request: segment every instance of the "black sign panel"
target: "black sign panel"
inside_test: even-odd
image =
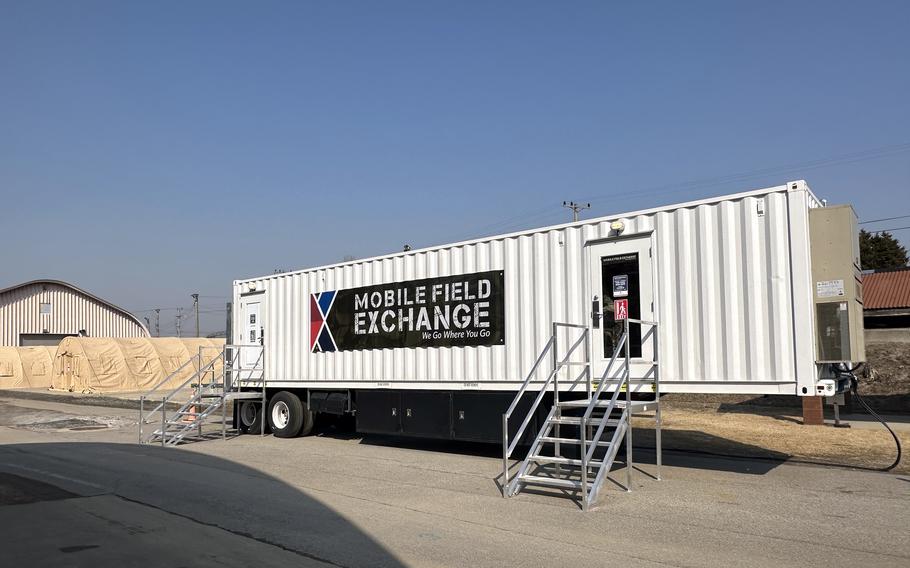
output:
[[[312,294],[310,300],[311,331],[310,337],[311,351],[318,352],[415,347],[450,347],[503,345],[505,336],[503,271],[490,271],[461,275],[408,281]]]

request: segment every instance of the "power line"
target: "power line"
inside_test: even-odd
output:
[[[910,142],[879,147],[796,163],[786,164],[741,172],[710,178],[704,178],[671,184],[662,185],[631,191],[597,195],[586,197],[586,201],[597,202],[627,196],[643,196],[682,192],[770,176],[853,163],[885,157],[910,150]],[[529,211],[525,214],[520,214],[484,226],[479,231],[494,233],[508,228],[521,226],[544,215],[547,209]],[[471,234],[477,236],[477,230]]]
[[[889,233],[897,231],[910,229],[910,226],[906,226],[902,227],[899,227],[887,229],[877,230],[873,231],[869,231],[869,233],[874,234],[883,233],[888,232]]]
[[[900,216],[892,217],[872,220],[862,221],[858,224],[869,224],[879,222],[895,220],[907,218],[910,218],[910,215],[902,215]]]
[[[847,153],[803,162],[763,168],[716,177],[659,186],[641,191],[639,190],[593,197],[589,200],[594,201],[632,195],[652,195],[685,191],[692,189],[708,187],[773,175],[778,175],[791,172],[808,170],[875,159],[910,150],[910,142]]]
[[[140,314],[153,312],[170,311],[188,310],[188,308],[179,306],[173,306],[171,307],[162,307],[146,309],[132,310],[131,309],[131,313],[136,314]],[[200,298],[219,299],[226,298],[221,296],[211,296],[199,295]],[[209,308],[213,308],[216,306],[204,306],[199,306],[204,309]]]

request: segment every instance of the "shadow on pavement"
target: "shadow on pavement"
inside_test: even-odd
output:
[[[787,454],[693,430],[666,430],[662,432],[663,451],[663,464],[674,467],[762,475],[781,465],[792,457]],[[500,445],[487,443],[415,438],[380,435],[363,435],[360,443],[370,445],[502,459],[502,449]],[[653,466],[656,464],[654,429],[633,428],[633,463]],[[513,455],[512,464],[525,456],[529,448],[518,447]],[[613,470],[622,469],[625,450],[621,446]],[[351,437],[356,435],[348,433],[323,433],[328,436]],[[577,457],[568,448],[563,453],[563,457]]]
[[[0,545],[5,565],[16,566],[182,566],[374,566],[397,567],[402,564],[384,547],[337,512],[285,482],[246,465],[190,451],[121,444],[91,443],[43,443],[0,446]]]
[[[716,409],[717,413],[731,413],[770,416],[778,419],[801,424],[802,409],[800,400],[794,396],[772,395],[763,395],[749,398],[741,397],[734,401],[727,400],[719,402]],[[900,420],[910,406],[910,392],[900,394],[862,394],[863,400],[877,412],[898,415],[893,419]],[[845,405],[841,409],[841,415],[853,414],[868,415],[859,403],[852,399],[849,392],[845,396]],[[826,418],[833,419],[833,406],[825,404],[823,408]]]

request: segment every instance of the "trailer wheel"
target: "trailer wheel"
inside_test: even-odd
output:
[[[238,420],[241,432],[245,434],[260,434],[262,431],[262,424],[263,414],[261,410],[262,403],[245,400],[240,403],[238,411]],[[269,424],[266,423],[265,433],[270,433]]]
[[[288,438],[309,434],[313,427],[313,417],[306,405],[293,392],[281,391],[272,397],[269,405],[268,418],[271,429],[276,437]]]

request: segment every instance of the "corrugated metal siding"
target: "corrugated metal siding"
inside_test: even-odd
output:
[[[53,283],[36,283],[9,290],[0,296],[0,345],[18,346],[20,334],[39,334],[46,331],[51,334],[74,334],[83,329],[92,337],[145,337],[147,333],[141,325],[124,314],[73,289]],[[50,303],[52,311],[49,315],[40,315],[40,303]]]
[[[586,242],[611,236],[609,225],[616,217],[582,224],[501,237],[254,280],[259,290],[266,290],[266,335],[268,375],[274,381],[359,381],[370,387],[385,381],[473,383],[502,383],[499,388],[512,388],[522,380],[550,334],[552,321],[588,323],[591,296],[585,274]],[[800,325],[799,333],[812,336],[812,321],[795,321],[792,302],[794,280],[791,268],[789,200],[798,195],[805,213],[814,199],[782,187],[766,194],[619,218],[625,222],[624,236],[653,231],[656,318],[660,321],[661,378],[663,382],[790,383],[796,380],[797,366],[794,349],[794,325]],[[506,336],[505,346],[371,350],[310,354],[308,347],[308,295],[314,292],[487,270],[505,270]],[[799,279],[797,293],[810,295],[808,279]],[[240,283],[235,285],[235,307],[239,299]]]
[[[657,318],[660,323],[660,358],[663,381],[792,381],[795,377],[789,243],[787,220],[787,193],[775,193],[762,198],[750,198],[658,214],[656,231],[658,297]],[[761,201],[766,214],[760,217],[756,212]]]
[[[864,274],[862,279],[863,305],[865,310],[910,308],[910,268],[901,270],[887,271]]]

